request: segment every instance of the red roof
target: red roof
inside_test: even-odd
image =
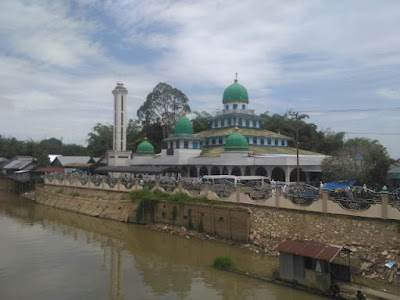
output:
[[[40,167],[36,169],[32,172],[39,173],[64,173],[64,168],[60,167]]]
[[[284,252],[307,257],[324,260],[330,262],[334,259],[339,252],[343,249],[342,247],[332,246],[308,240],[301,240],[295,239],[297,240],[286,240],[280,243],[275,249],[280,252]]]

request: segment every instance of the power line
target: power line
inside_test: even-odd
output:
[[[298,113],[331,113],[350,112],[360,112],[379,111],[389,111],[400,110],[400,107],[393,107],[391,108],[373,108],[359,109],[355,108],[349,109],[344,109],[324,110],[312,110],[298,111]]]
[[[400,135],[400,133],[396,133],[384,132],[368,132],[370,133],[366,132],[344,132],[347,134],[357,134],[374,135]]]

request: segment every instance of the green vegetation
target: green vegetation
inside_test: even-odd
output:
[[[224,269],[233,268],[231,267],[235,264],[234,263],[231,257],[225,256],[227,257],[218,257],[214,258],[213,265],[213,267],[220,269]]]
[[[68,195],[72,197],[78,197],[81,195],[77,192],[70,192]]]
[[[390,158],[385,147],[381,145],[378,141],[364,138],[354,138],[346,141],[341,149],[334,156],[324,159],[321,166],[324,181],[334,181],[341,180],[345,181],[355,179],[358,185],[366,184],[373,187],[375,184],[382,185],[387,184],[387,172],[390,166]]]
[[[57,189],[55,193],[58,194],[63,194],[64,192],[64,190],[62,189]]]
[[[181,193],[171,194],[156,190],[157,191],[152,191],[145,189],[141,189],[143,190],[138,190],[130,192],[128,197],[131,200],[158,201],[186,202],[187,203],[200,203],[216,205],[226,205],[226,203],[221,201],[213,200],[209,200],[204,197],[192,197],[186,194]]]

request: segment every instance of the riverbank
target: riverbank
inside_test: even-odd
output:
[[[378,263],[396,252],[399,248],[395,246],[398,237],[396,223],[371,220],[362,220],[345,217],[337,217],[323,216],[311,213],[301,213],[284,210],[253,206],[249,207],[250,211],[250,229],[258,234],[252,235],[249,243],[241,243],[209,234],[201,233],[179,226],[160,224],[148,224],[147,227],[158,231],[162,231],[185,238],[205,239],[225,243],[251,251],[260,255],[267,255],[274,258],[278,264],[278,254],[273,250],[276,244],[288,237],[313,238],[326,243],[345,245],[353,249],[352,261],[353,281],[382,290],[386,289],[395,293],[400,293],[399,278],[398,274],[394,274],[390,283],[388,281],[387,270],[392,274],[395,269],[382,269]],[[36,198],[37,202],[65,210],[67,206],[73,211],[97,217],[106,218],[125,222],[129,222],[129,211],[133,210],[132,202],[121,200],[123,193],[109,192],[103,192],[75,189],[63,190],[63,194],[57,193],[58,190],[53,187],[45,187],[29,194],[32,198]],[[376,273],[382,277],[368,277],[369,273],[362,270],[363,265],[368,259],[375,260]],[[65,200],[62,204],[54,205],[61,196]],[[47,196],[39,193],[46,191]],[[382,248],[388,246],[388,250]]]

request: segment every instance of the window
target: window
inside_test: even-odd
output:
[[[256,121],[253,121],[253,127],[256,127]]]
[[[253,137],[253,144],[257,144],[257,138],[255,137]]]
[[[277,147],[278,143],[278,139],[275,139],[275,144]]]
[[[212,140],[212,145],[215,145],[216,143],[216,139],[214,137]]]
[[[176,148],[179,149],[180,147],[179,148],[180,144],[179,146],[179,141],[176,141]]]
[[[249,120],[246,120],[246,127],[249,127]]]
[[[221,126],[224,127],[225,125],[225,120],[221,120]]]
[[[188,140],[184,140],[184,148],[187,149],[189,148],[189,144]]]
[[[264,145],[264,139],[262,137],[260,141],[261,145]]]
[[[222,137],[220,137],[218,142],[219,144],[223,144],[223,142]]]
[[[228,126],[229,126],[233,125],[231,123],[231,119],[228,119]]]
[[[198,142],[193,142],[193,149],[198,149]]]
[[[242,126],[242,120],[243,119],[239,118],[239,126]]]
[[[243,103],[242,105],[242,110],[245,110],[246,108],[246,107]]]
[[[248,144],[249,142],[249,137],[246,137],[247,141]]]
[[[236,110],[238,106],[237,104],[233,104],[233,109]]]
[[[170,141],[170,148],[173,148],[173,141]]]
[[[227,110],[229,110],[229,105],[226,105],[225,108]]]
[[[206,140],[206,145],[209,145],[209,139]]]
[[[268,138],[268,145],[271,145],[271,140],[272,139]]]

